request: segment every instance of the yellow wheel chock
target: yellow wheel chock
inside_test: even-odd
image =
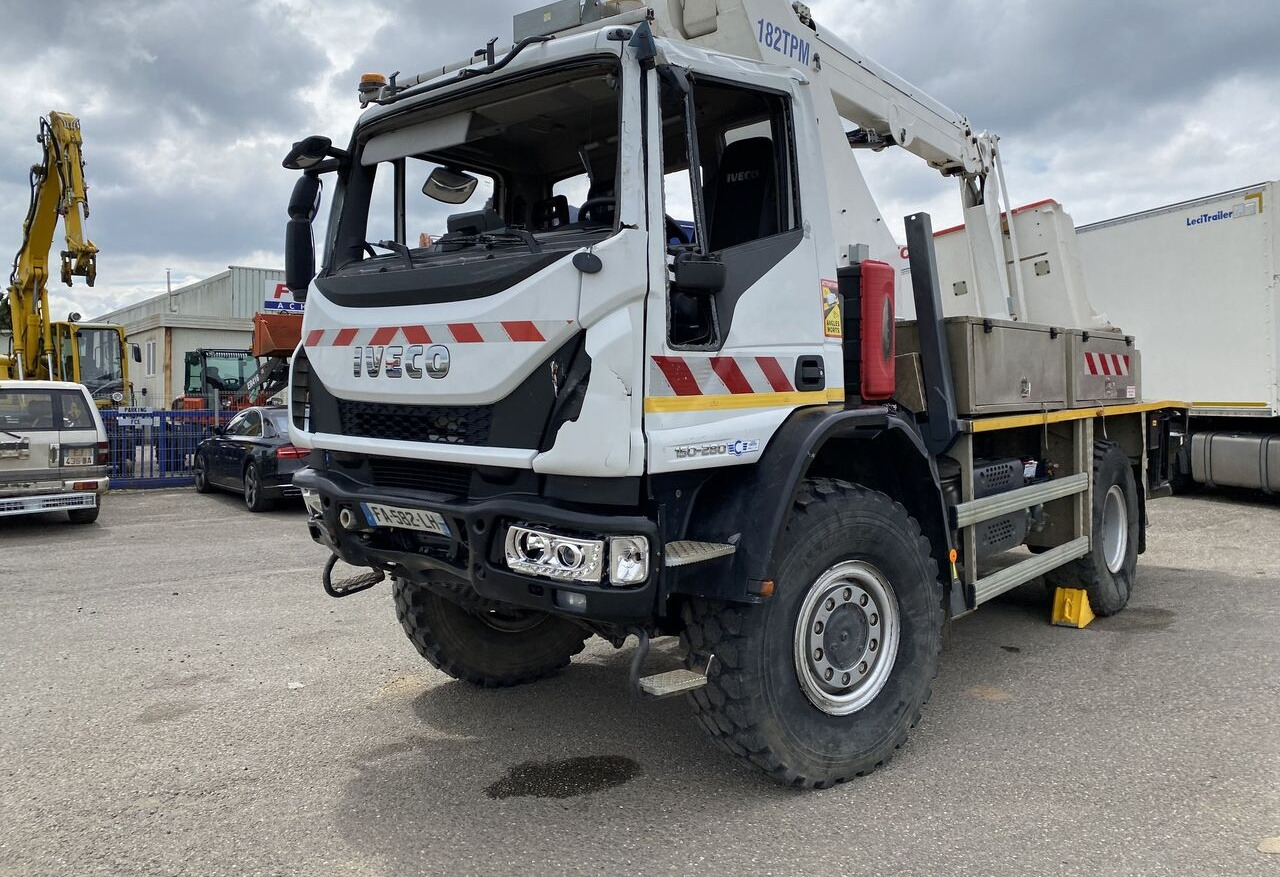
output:
[[[1055,591],[1053,608],[1051,621],[1053,625],[1077,628],[1084,628],[1094,620],[1095,615],[1090,606],[1087,592],[1082,589],[1059,587]]]

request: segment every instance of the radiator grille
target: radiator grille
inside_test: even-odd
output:
[[[338,399],[337,403],[343,435],[400,441],[476,445],[487,445],[493,414],[493,406],[421,406],[359,402]]]
[[[427,491],[457,496],[467,496],[469,489],[471,469],[463,465],[395,459],[379,457],[368,460],[373,486],[383,488],[397,488]]]

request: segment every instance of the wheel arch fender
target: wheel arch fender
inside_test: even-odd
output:
[[[796,492],[804,478],[819,476],[837,478],[882,491],[904,506],[920,525],[938,565],[941,582],[954,584],[948,555],[952,545],[937,467],[914,425],[885,407],[843,410],[816,407],[797,410],[772,436],[759,462],[750,467],[728,467],[704,482],[690,508],[685,538],[721,541],[736,539],[737,547],[731,563],[721,563],[680,579],[673,591],[716,599],[757,602],[775,576],[776,547],[791,518]]]

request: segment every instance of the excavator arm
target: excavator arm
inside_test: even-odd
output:
[[[69,286],[75,276],[84,277],[89,287],[95,282],[97,247],[84,236],[83,222],[89,213],[81,150],[82,142],[79,119],[65,113],[51,112],[47,119],[42,118],[38,141],[43,147],[43,161],[31,168],[31,201],[23,228],[21,245],[15,258],[8,291],[8,299],[13,331],[13,354],[8,369],[29,377],[40,373],[41,359],[53,352],[52,326],[48,312],[47,282],[49,275],[49,255],[59,218],[64,222],[66,247],[61,253],[61,280]]]

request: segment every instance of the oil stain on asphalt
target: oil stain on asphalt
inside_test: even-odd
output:
[[[588,794],[624,784],[641,773],[640,765],[631,759],[619,756],[590,756],[541,762],[525,762],[511,768],[506,776],[489,786],[486,791],[490,798],[501,799],[524,796],[562,799]]]

